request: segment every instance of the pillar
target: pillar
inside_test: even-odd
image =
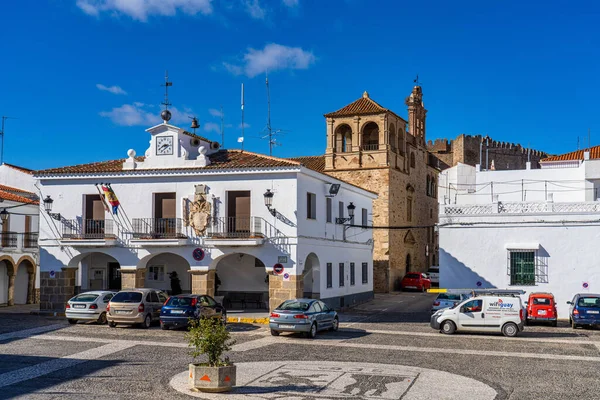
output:
[[[269,308],[272,310],[279,306],[283,301],[298,298],[302,298],[304,294],[303,279],[302,275],[290,275],[288,281],[284,280],[283,275],[277,275],[271,272],[269,274]]]
[[[139,268],[137,269],[121,269],[122,289],[126,289],[143,288],[145,287],[145,279],[146,269]]]
[[[26,303],[29,304],[34,304],[35,302],[35,268],[34,266],[30,266],[27,270],[28,270],[28,280],[27,295],[27,299]]]
[[[353,151],[356,152],[360,151],[362,147],[362,136],[360,128],[360,117],[354,117],[353,119],[354,125],[352,131],[352,141]]]
[[[191,275],[192,287],[192,293],[197,294],[202,294],[207,295],[213,297],[215,296],[215,270],[201,271],[203,270],[192,270],[188,271]]]
[[[40,300],[40,310],[44,310],[64,312],[67,301],[75,295],[75,285],[77,268],[62,268],[62,271],[56,271],[54,277],[50,277],[49,271],[40,272],[41,289]]]
[[[7,302],[8,306],[13,306],[14,304],[14,296],[15,284],[16,272],[14,267],[12,272],[11,274],[9,270],[8,281],[8,291]]]

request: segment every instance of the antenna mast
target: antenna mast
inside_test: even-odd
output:
[[[244,146],[244,85],[242,82],[241,87],[241,126],[242,134],[241,138],[238,139],[238,142],[241,142],[241,148],[243,152]]]
[[[267,128],[268,132],[269,146],[269,153],[270,157],[272,155],[273,139],[272,140],[273,134],[271,126],[270,111],[270,93],[268,77],[268,73],[266,73],[266,88],[267,92],[268,108]]]
[[[165,98],[164,100],[161,104],[165,106],[165,108],[161,113],[161,118],[163,119],[164,123],[167,123],[171,118],[171,113],[172,112],[168,111],[168,107],[172,104],[169,102],[168,95],[168,87],[172,86],[174,84],[171,82],[169,82],[168,73],[168,71],[165,71],[165,84],[160,86],[165,86]]]
[[[2,147],[0,151],[0,165],[4,164],[3,163],[4,142],[5,130],[5,120],[10,119],[17,119],[13,117],[3,116],[1,118],[1,128],[0,132],[1,140],[1,145]]]

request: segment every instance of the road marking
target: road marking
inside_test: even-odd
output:
[[[126,349],[134,346],[136,344],[122,343],[110,343],[103,346],[59,358],[44,362],[28,367],[5,373],[0,375],[0,388],[3,387],[39,377],[50,373],[77,365],[91,360],[95,360],[100,358]],[[36,339],[40,337],[33,337]]]
[[[59,324],[50,325],[34,328],[17,331],[1,334],[0,335],[0,341],[2,341],[17,338],[23,338],[32,336],[63,328],[65,328],[65,325]]]
[[[232,346],[232,351],[241,352],[261,348],[270,345],[274,343],[273,338],[269,337],[249,341]]]

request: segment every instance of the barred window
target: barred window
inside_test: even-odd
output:
[[[332,221],[332,199],[330,198],[326,198],[326,222],[331,223]]]
[[[540,256],[537,250],[525,249],[508,249],[507,273],[510,277],[510,285],[534,286],[537,283],[548,283],[548,278],[547,265],[545,261],[545,257]]]
[[[353,286],[355,285],[355,264],[356,263],[352,262],[350,264],[350,285]]]
[[[327,263],[326,266],[326,268],[327,288],[332,288],[332,263]]]
[[[345,278],[344,263],[339,263],[339,287],[344,287],[345,285]]]
[[[362,262],[362,283],[364,284],[368,283],[368,263],[364,262],[363,264]]]

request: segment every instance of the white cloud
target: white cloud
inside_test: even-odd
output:
[[[243,73],[251,77],[267,72],[286,69],[307,69],[315,62],[316,58],[312,52],[306,51],[299,47],[291,47],[272,43],[267,45],[261,50],[249,48],[243,57],[243,65],[236,65],[225,62],[223,64],[226,69],[231,73],[235,75],[240,75]]]
[[[299,2],[299,0],[283,0],[284,5],[291,8],[296,7],[298,6]]]
[[[103,111],[98,114],[101,116],[110,119],[114,124],[122,126],[151,126],[156,125],[162,122],[160,115],[160,111],[148,111],[148,108],[154,108],[139,102],[135,102],[132,104],[125,104],[119,107],[116,107],[109,111]],[[173,106],[170,110],[172,117],[169,123],[174,124],[185,124],[189,119],[188,115],[193,115],[192,111],[186,108],[182,111]]]
[[[223,114],[220,110],[214,109],[209,109],[209,113],[213,116],[215,117],[219,117],[219,118],[223,116]]]
[[[212,122],[209,122],[204,124],[204,131],[209,132],[221,133],[220,125],[216,123]]]
[[[84,13],[94,16],[99,16],[101,13],[106,12],[112,15],[126,15],[135,20],[147,22],[148,17],[153,15],[162,16],[173,16],[180,12],[189,15],[195,15],[199,13],[206,15],[212,13],[212,0],[77,0],[76,4]]]
[[[102,84],[96,84],[96,86],[99,90],[104,91],[111,92],[109,93],[120,95],[125,95],[128,93],[121,88],[122,87],[116,86],[111,86],[109,87]]]
[[[265,9],[261,7],[259,0],[245,0],[244,3],[246,10],[251,17],[255,19],[261,19],[261,20],[265,19],[266,11]]]

